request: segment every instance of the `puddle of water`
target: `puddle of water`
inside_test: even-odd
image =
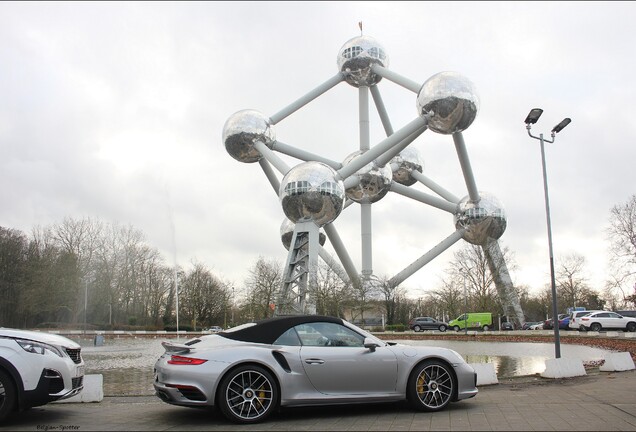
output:
[[[405,345],[434,346],[452,349],[457,352],[469,363],[492,363],[499,378],[532,375],[543,372],[545,368],[545,360],[554,358],[554,345],[546,343],[498,342],[482,341],[478,342],[470,341],[428,340],[394,340]],[[609,351],[593,347],[577,345],[561,344],[561,357],[580,359],[584,362],[590,362],[602,360]]]
[[[165,340],[177,341],[177,339],[165,339],[159,338],[120,338],[106,339],[103,346],[93,346],[93,340],[77,340],[82,346],[82,353],[86,366],[86,374],[103,374],[104,396],[141,395],[153,395],[153,365],[164,351],[161,342]],[[455,350],[469,363],[492,363],[499,378],[532,375],[545,371],[545,359],[554,358],[554,345],[546,343],[519,343],[480,341],[417,340],[394,340],[398,342],[407,345],[446,347]],[[608,351],[592,347],[566,344],[561,344],[561,357],[580,359],[585,362],[602,360]],[[187,340],[182,338],[179,342]]]
[[[153,367],[156,361],[164,351],[161,342],[165,340],[178,341],[174,339],[149,338],[116,338],[105,340],[103,346],[94,346],[92,339],[87,341],[83,340],[78,341],[82,346],[82,356],[85,362],[87,374],[103,374],[103,390],[105,396],[145,396],[154,394],[153,381]],[[186,340],[182,338],[180,342]]]

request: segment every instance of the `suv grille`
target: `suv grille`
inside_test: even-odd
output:
[[[74,363],[78,364],[81,363],[81,349],[74,349],[66,348],[65,350]]]

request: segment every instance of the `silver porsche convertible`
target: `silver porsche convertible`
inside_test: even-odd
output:
[[[437,411],[444,409],[449,403],[473,397],[477,394],[475,371],[457,352],[444,348],[408,346],[382,340],[342,319],[314,314],[277,317],[242,325],[219,333],[200,336],[184,343],[162,342],[166,352],[157,360],[154,369],[154,387],[159,398],[170,404],[192,407],[217,407],[229,420],[239,423],[253,423],[262,421],[280,407],[380,402],[407,400],[416,410]]]

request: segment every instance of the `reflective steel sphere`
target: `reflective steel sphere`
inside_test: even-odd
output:
[[[505,231],[507,224],[507,220],[504,208],[496,197],[488,193],[479,192],[481,199],[477,205],[470,201],[468,196],[464,197],[458,205],[458,212],[455,218],[455,226],[457,229],[462,228],[466,228],[463,238],[470,243],[476,245],[484,245],[488,239],[499,239]]]
[[[275,133],[272,127],[269,123],[269,119],[259,112],[254,110],[242,110],[232,115],[226,122],[223,129],[223,141],[228,152],[232,157],[241,162],[250,163],[257,162],[263,157],[254,147],[254,142],[261,141],[270,148],[275,138]]]
[[[294,228],[295,230],[295,224],[288,219],[286,217],[280,228],[281,240],[286,249],[289,250],[290,245],[293,238]],[[326,236],[323,231],[319,231],[319,245],[324,246],[326,240]]]
[[[338,54],[337,62],[339,70],[346,75],[345,80],[354,87],[367,86],[371,86],[378,83],[382,77],[375,74],[371,71],[371,65],[375,63],[388,68],[389,63],[389,59],[382,45],[373,38],[368,36],[361,36],[350,39],[342,46]]]
[[[390,163],[393,171],[393,181],[406,186],[412,186],[417,180],[411,176],[411,172],[415,170],[421,173],[423,172],[423,167],[424,163],[420,156],[419,152],[416,148],[408,147],[398,155],[393,158]]]
[[[390,188],[392,179],[392,171],[389,163],[385,167],[380,167],[374,162],[370,162],[351,176],[357,177],[359,181],[357,185],[349,188],[345,191],[348,198],[359,203],[373,203],[378,201],[384,197],[388,192]],[[358,151],[349,155],[343,162],[343,166],[346,166],[357,157],[364,153],[362,151]]]
[[[279,197],[284,212],[288,219],[295,223],[302,221],[312,221],[320,227],[335,220],[343,209],[345,197],[343,181],[339,180],[336,171],[324,163],[313,161],[302,163],[291,169],[284,177],[280,186]]]
[[[433,114],[429,121],[428,128],[435,132],[442,134],[451,134],[464,131],[470,126],[475,119],[479,108],[479,99],[474,84],[465,77],[455,72],[441,72],[428,79],[423,85],[418,94],[416,103],[418,114],[422,116],[432,111]]]

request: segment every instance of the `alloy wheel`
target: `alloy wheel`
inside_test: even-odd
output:
[[[222,388],[223,399],[221,407],[224,414],[233,420],[243,423],[250,423],[262,420],[271,413],[276,404],[277,392],[273,379],[267,371],[257,367],[251,367],[247,368],[241,368],[228,378],[225,379]]]

